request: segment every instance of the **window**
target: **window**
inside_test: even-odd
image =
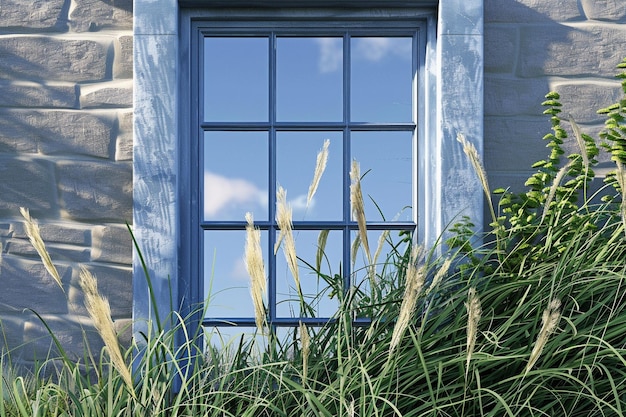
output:
[[[358,228],[350,203],[350,172],[353,159],[360,164],[370,252],[374,252],[382,235],[389,241],[402,232],[413,234],[417,223],[417,164],[419,73],[424,64],[424,20],[387,21],[360,19],[351,21],[251,22],[197,21],[192,26],[192,56],[198,57],[192,66],[191,102],[195,103],[191,138],[191,186],[199,204],[190,207],[194,239],[200,248],[190,259],[196,266],[198,285],[188,295],[196,303],[210,299],[202,321],[203,326],[254,326],[255,320],[244,257],[246,213],[253,213],[254,224],[261,232],[268,283],[266,306],[270,326],[295,326],[301,321],[313,325],[323,325],[336,313],[339,297],[329,295],[339,287],[341,291],[367,285],[367,258],[362,246],[354,246]],[[281,250],[273,251],[281,233],[276,221],[277,191],[286,189],[299,261],[299,290]],[[316,155],[326,145],[328,152],[327,166],[312,200],[306,200],[316,165]],[[316,264],[319,234],[325,237],[324,260]],[[302,311],[300,295],[311,309]],[[329,283],[323,277],[342,281]]]
[[[134,90],[133,224],[134,233],[146,262],[134,256],[133,302],[134,330],[139,338],[157,309],[163,319],[173,307],[184,316],[205,296],[201,281],[201,221],[209,220],[200,217],[201,187],[200,140],[210,129],[202,123],[231,123],[226,120],[204,120],[199,114],[201,93],[200,65],[204,63],[203,39],[207,37],[257,38],[272,35],[299,38],[411,37],[417,31],[419,43],[415,51],[418,68],[412,97],[416,134],[413,138],[413,177],[412,216],[395,219],[400,222],[416,223],[417,241],[429,247],[439,239],[447,226],[463,215],[479,220],[482,215],[482,189],[455,136],[461,131],[481,152],[483,124],[482,66],[483,62],[482,0],[321,0],[314,2],[297,0],[135,0],[133,34]],[[331,138],[331,158],[353,158],[337,148],[339,137],[343,140],[344,127],[322,126],[321,132],[311,129],[310,149],[302,152],[303,157],[314,158],[322,140]],[[270,215],[261,214],[255,206],[256,221],[266,220],[263,234],[269,235]],[[289,200],[300,195],[299,185],[282,184],[287,190]],[[298,253],[303,251],[306,225],[302,223],[298,232]],[[375,135],[375,128],[368,131],[346,126],[350,134]],[[305,161],[298,168],[302,173],[302,179],[311,174],[312,167]],[[213,223],[215,233],[236,232],[235,225],[219,228]],[[398,120],[376,120],[382,131]],[[364,178],[363,190],[375,194],[368,183],[374,170]],[[318,191],[315,208],[319,208],[323,193],[324,181]],[[276,124],[265,129],[278,135],[281,126]],[[332,178],[332,161],[322,181]],[[152,280],[151,287],[144,278],[144,265]],[[274,119],[276,123],[315,122]],[[306,217],[303,221],[329,221],[318,217]],[[316,121],[324,123],[344,123],[342,119]],[[366,121],[350,117],[345,119],[353,124]],[[277,98],[291,91],[274,91]],[[377,224],[371,224],[372,234],[378,233]],[[341,54],[354,52],[350,44]],[[245,292],[245,299],[236,302],[248,303],[249,294]],[[367,161],[360,159],[363,174]],[[329,233],[344,235],[340,228]],[[401,135],[400,129],[389,133]],[[197,316],[198,324],[206,318]],[[368,218],[373,223],[381,218]]]

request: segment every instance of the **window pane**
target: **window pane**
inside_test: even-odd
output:
[[[367,221],[394,220],[413,221],[412,207],[413,195],[415,187],[412,181],[413,176],[412,149],[412,132],[352,132],[351,137],[351,144],[352,158],[359,162],[362,179],[362,190],[364,201],[366,217]]]
[[[278,38],[276,54],[277,64],[277,121],[343,121],[342,90],[342,83],[343,53],[342,38]]]
[[[293,209],[293,221],[310,220],[342,220],[342,162],[343,147],[342,132],[278,132],[276,149],[277,157],[277,183],[287,191],[287,199]],[[325,139],[329,139],[328,155],[326,167],[319,181],[316,192],[307,206],[307,199],[309,191],[316,169],[317,153],[322,150]]]
[[[225,122],[244,121],[255,122],[268,120],[269,68],[269,38],[231,38],[209,37],[204,39],[204,117],[206,121],[216,121]]]
[[[237,220],[244,221],[246,212],[252,212],[256,220],[268,220],[268,134],[264,132],[205,132],[203,177],[204,185],[203,208],[205,220]]]
[[[412,122],[412,90],[413,68],[412,38],[375,37],[353,38],[351,42],[351,117],[352,121],[371,122]]]
[[[246,267],[244,255],[246,234],[245,230],[227,231],[218,231],[212,230],[203,232],[204,254],[204,296],[208,303],[206,317],[216,318],[225,317],[241,318],[246,317],[254,318],[254,308],[250,291],[250,280]],[[261,232],[261,244],[267,248],[267,232]],[[264,263],[267,264],[264,250]]]
[[[294,234],[297,255],[300,259],[298,263],[299,278],[304,300],[314,311],[313,317],[332,317],[337,310],[338,304],[336,293],[331,300],[332,288],[342,288],[341,278],[333,276],[341,272],[342,252],[342,233],[338,231],[330,231],[326,238],[326,243],[323,251],[318,254],[320,231],[296,230]],[[301,311],[298,293],[294,278],[286,262],[283,250],[284,240],[277,255],[276,262],[277,310],[277,317],[301,317]],[[302,315],[310,317],[311,313]]]

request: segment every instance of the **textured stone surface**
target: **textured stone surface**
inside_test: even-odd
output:
[[[489,26],[485,28],[485,38],[484,42],[485,54],[485,71],[490,72],[512,72],[516,61],[518,38],[518,32],[517,27]]]
[[[51,210],[57,208],[56,181],[52,164],[43,160],[33,160],[21,158],[0,157],[0,192],[0,212],[4,211],[11,215],[18,215],[20,207],[25,207],[36,213],[45,212],[52,215]]]
[[[133,157],[133,112],[122,112],[122,113],[118,115],[119,124],[118,122],[119,128],[116,145],[115,160],[118,161],[131,161]]]
[[[626,28],[621,25],[586,25],[573,27],[565,26],[557,27],[553,25],[523,26],[520,31],[520,58],[519,75],[523,77],[556,76],[577,76],[612,77],[616,71],[615,66],[622,60],[623,50],[619,46],[624,44],[626,37]]]
[[[132,261],[132,245],[130,233],[126,226],[111,225],[106,226],[96,226],[93,230],[92,234],[93,238],[93,245],[92,260],[100,262],[109,262],[123,264],[130,264]]]
[[[120,36],[115,43],[115,59],[113,65],[113,78],[118,79],[130,79],[133,75],[133,40],[132,36]]]
[[[22,79],[72,81],[78,81],[101,80],[105,78],[108,63],[107,58],[108,44],[90,39],[72,39],[44,36],[0,37],[0,77],[10,79]]]
[[[581,0],[582,6],[586,16],[590,19],[599,20],[618,21],[622,22],[626,20],[626,3],[622,0]]]
[[[3,0],[0,4],[0,28],[25,28],[31,30],[64,30],[67,26],[67,18],[64,10],[69,4],[68,0],[29,0],[27,5],[21,0]]]
[[[605,117],[596,113],[596,111],[619,101],[623,95],[622,90],[618,82],[597,82],[582,80],[577,82],[555,83],[551,86],[551,90],[558,92],[561,96],[560,101],[563,105],[562,109],[565,117],[572,116],[577,123],[599,123],[604,121]]]
[[[520,169],[528,168],[535,162],[545,158],[548,152],[545,148],[545,144],[542,137],[550,131],[550,121],[545,117],[485,117],[485,137],[490,140],[485,141],[484,154],[484,160],[485,168],[489,171],[505,171],[515,167]]]
[[[99,352],[103,345],[102,340],[89,319],[66,315],[62,316],[46,314],[42,317],[54,335],[70,358],[77,360],[82,359],[86,347],[85,340],[86,340],[92,352]],[[38,317],[32,315],[24,322],[23,343],[25,344],[23,348],[23,358],[34,358],[43,359],[49,357],[52,351],[52,357],[58,356],[58,352],[52,343],[50,332]]]
[[[537,115],[541,114],[543,110],[540,103],[545,100],[545,96],[549,91],[549,87],[547,81],[537,80],[528,80],[513,78],[505,78],[487,77],[485,80],[485,116]]]
[[[485,22],[527,23],[531,23],[555,21],[570,21],[583,19],[583,17],[578,6],[578,0],[484,0]],[[597,0],[589,0],[593,2]]]
[[[104,29],[132,29],[132,22],[133,0],[74,0],[74,4],[70,16],[70,25],[71,29],[78,32],[93,31],[98,31]]]
[[[96,162],[97,161],[60,161],[57,166],[58,178],[63,210],[73,219],[94,221],[92,222],[105,221],[131,222],[132,217],[132,172],[129,164]]]
[[[81,88],[81,96],[80,98],[81,108],[123,108],[132,106],[132,81],[126,81],[122,82],[108,83],[89,85]]]
[[[114,319],[121,318],[127,318],[131,316],[132,296],[132,273],[130,268],[126,268],[107,266],[86,265],[85,267],[90,271],[97,280],[98,292],[103,296],[108,299],[111,309],[111,314]],[[88,315],[84,306],[84,296],[79,284],[79,270],[74,270],[72,280],[72,284],[68,291],[68,295],[69,301],[72,305],[73,313],[81,315]]]
[[[106,158],[110,157],[110,149],[112,140],[112,118],[105,114],[70,111],[23,110],[23,111],[0,112],[0,126],[4,127],[0,132],[0,150],[4,149],[25,152],[35,152],[35,149],[45,154],[80,154]]]
[[[76,104],[76,88],[74,84],[70,83],[43,84],[39,83],[0,81],[0,90],[3,94],[0,94],[0,107],[25,107],[32,108],[36,107],[59,108],[73,108]]]
[[[4,311],[21,311],[25,309],[32,308],[41,314],[64,314],[68,312],[66,296],[39,260],[28,260],[5,253],[0,261],[0,273],[3,289],[0,293],[0,305]],[[63,285],[66,292],[69,287],[71,276],[71,269],[62,265],[54,264],[63,280]]]

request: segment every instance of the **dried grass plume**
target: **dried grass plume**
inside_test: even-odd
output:
[[[542,318],[542,327],[540,331],[536,342],[530,355],[529,359],[524,372],[525,375],[534,366],[540,356],[549,336],[552,334],[558,325],[560,318],[560,312],[561,302],[557,299],[553,299],[547,308],[543,311]]]
[[[245,216],[247,223],[246,229],[245,260],[246,268],[251,280],[251,295],[255,312],[255,319],[256,325],[259,331],[263,331],[266,317],[263,299],[267,289],[265,269],[263,260],[260,230],[254,227],[253,216],[248,212]]]
[[[41,236],[37,222],[33,219],[31,217],[28,209],[21,207],[20,212],[25,220],[25,231],[32,245],[35,249],[40,257],[43,264],[47,271],[63,291],[64,291],[61,277],[53,263],[49,254],[46,249],[45,245]]]
[[[309,187],[307,198],[307,207],[308,207],[319,185],[320,180],[325,170],[327,164],[328,156],[328,149],[330,144],[330,140],[326,139],[321,150],[319,152],[317,156],[316,165],[313,178],[311,183]]]
[[[123,379],[131,393],[134,395],[134,390],[130,371],[124,360],[112,319],[110,307],[108,300],[99,293],[96,279],[84,266],[81,270],[79,283],[85,298],[85,305],[88,312],[107,349],[109,355],[113,366],[119,373]]]
[[[466,351],[467,349],[466,370],[466,379],[468,374],[470,361],[474,351],[478,329],[478,324],[480,320],[482,312],[481,309],[481,304],[475,288],[473,287],[468,290],[468,299],[465,305],[468,315],[467,334]]]

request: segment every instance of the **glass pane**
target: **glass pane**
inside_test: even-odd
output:
[[[204,39],[204,120],[209,121],[216,121],[227,122],[242,121],[255,122],[268,120],[269,68],[269,38],[231,38],[209,37]]]
[[[352,38],[351,43],[351,120],[363,122],[412,122],[412,90],[413,68],[412,38],[380,37],[370,37],[366,38]]]
[[[278,38],[276,54],[277,64],[277,121],[343,121],[342,91],[343,67],[343,51],[342,38]]]
[[[412,149],[412,132],[352,132],[351,137],[351,144],[352,158],[359,162],[362,179],[361,185],[364,201],[366,220],[371,221],[391,220],[413,221],[412,201],[415,188],[412,180],[413,176]]]
[[[378,313],[371,307],[379,305],[391,293],[401,288],[399,280],[399,268],[409,255],[413,233],[405,231],[381,230],[374,231],[370,230],[367,235],[369,249],[372,262],[370,262],[361,239],[356,240],[358,235],[357,231],[352,232],[351,237],[352,261],[351,268],[351,281],[358,291],[357,302],[357,317],[373,317]]]
[[[298,260],[299,279],[303,297],[303,301],[311,307],[313,313],[301,314],[300,300],[294,278],[285,259],[283,249],[285,244],[283,240],[276,259],[277,317],[298,317],[303,316],[312,317],[332,317],[337,310],[338,304],[337,294],[333,294],[333,288],[342,289],[342,281],[340,277],[333,274],[340,274],[342,259],[342,233],[338,231],[329,231],[322,251],[318,253],[321,231],[313,231],[295,230],[294,235]]]
[[[277,184],[283,187],[287,192],[287,198],[292,208],[294,221],[309,220],[342,220],[342,163],[343,147],[342,132],[278,132],[276,150],[277,158]],[[310,202],[307,204],[310,186],[315,176],[317,161],[317,156],[327,138],[329,141],[327,163]]]
[[[242,230],[218,231],[212,230],[203,232],[204,254],[204,296],[208,303],[206,317],[216,318],[227,317],[239,318],[246,317],[255,318],[254,309],[250,289],[250,278],[247,271],[245,261],[245,248],[246,232]],[[261,231],[261,243],[263,247],[267,248],[267,232]],[[267,272],[266,250],[263,249],[265,267]],[[267,297],[264,302],[267,306]]]
[[[268,134],[264,132],[205,132],[203,177],[204,185],[203,211],[205,220],[237,220],[244,221],[246,212],[252,212],[256,220],[268,220]]]
[[[227,327],[212,327],[204,329],[204,340],[206,353],[211,358],[218,358],[222,361],[222,365],[227,366],[234,361],[241,342],[243,345],[243,351],[248,355],[245,359],[254,361],[261,360],[263,352],[267,351],[267,344],[268,338],[254,327],[236,326],[229,326]],[[212,365],[219,365],[213,362]]]

